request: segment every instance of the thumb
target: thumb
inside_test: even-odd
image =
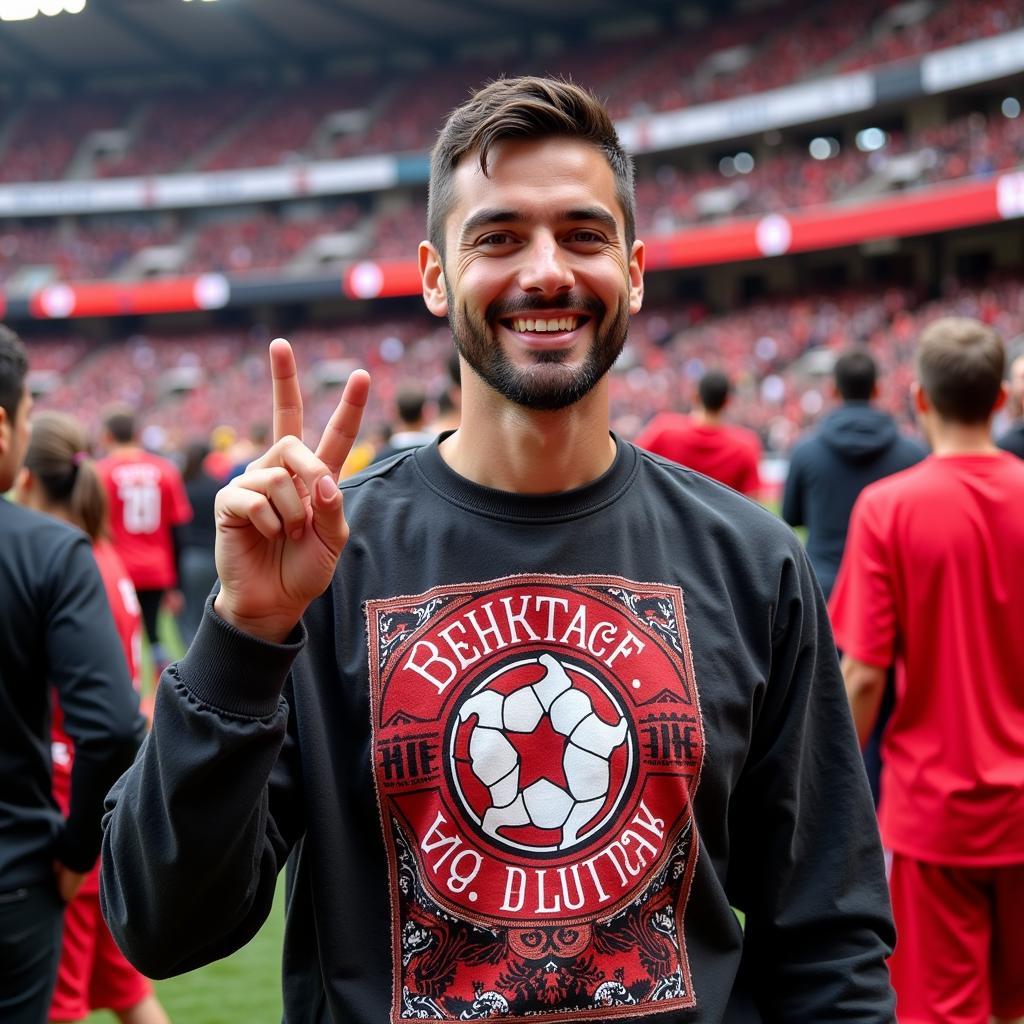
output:
[[[342,496],[337,483],[331,475],[327,474],[319,478],[316,484],[312,504],[313,527],[321,541],[338,557],[347,539],[347,525],[344,517]]]

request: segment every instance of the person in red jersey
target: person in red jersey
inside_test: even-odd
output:
[[[177,565],[180,547],[176,529],[192,518],[192,512],[179,469],[168,460],[144,450],[137,442],[134,416],[127,409],[116,409],[107,414],[104,421],[105,442],[109,450],[108,455],[97,463],[109,500],[111,533],[114,546],[123,560],[137,591],[147,638],[157,672],[170,660],[158,637],[157,623],[160,606],[169,592],[173,592],[179,605]]]
[[[983,1024],[1024,1020],[1024,754],[1024,628],[1024,463],[991,442],[991,416],[1005,402],[1003,345],[992,329],[967,318],[947,318],[933,322],[922,334],[917,355],[916,407],[934,453],[920,464],[865,488],[853,510],[848,540],[830,607],[855,723],[862,742],[872,729],[889,664],[897,665],[896,702],[883,742],[883,781],[879,820],[883,839],[892,856],[890,883],[899,940],[891,965],[901,1024]]]
[[[756,498],[761,490],[759,467],[761,444],[756,434],[751,430],[724,422],[723,412],[729,398],[731,387],[727,376],[719,370],[710,370],[702,377],[698,385],[699,406],[692,416],[673,413],[658,414],[635,439],[638,446],[698,471],[731,487],[740,492]]]
[[[94,464],[86,457],[84,433],[72,418],[56,413],[46,413],[34,418],[30,442],[16,488],[19,503],[79,527],[89,536],[135,689],[141,640],[141,614],[134,587],[121,560],[106,534],[107,498]],[[99,866],[89,873],[78,892],[65,908],[61,956],[48,1020],[56,1022],[84,1020],[93,1010],[110,1009],[126,1024],[167,1024],[168,1017],[154,995],[151,983],[126,961],[111,937],[99,911]],[[54,701],[52,729],[53,793],[63,814],[69,811],[74,745],[64,728],[60,703]]]

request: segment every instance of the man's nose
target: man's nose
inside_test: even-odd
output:
[[[558,244],[556,239],[548,233],[543,233],[532,242],[523,252],[523,262],[519,275],[519,285],[524,290],[549,295],[571,290],[575,283],[574,275],[569,264],[568,255]]]

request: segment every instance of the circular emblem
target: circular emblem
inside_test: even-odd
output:
[[[636,757],[635,728],[614,689],[593,668],[576,659],[545,653],[507,658],[465,688],[450,717],[447,741],[447,766],[453,792],[470,825],[486,843],[525,855],[561,855],[591,841],[614,821],[628,795]]]

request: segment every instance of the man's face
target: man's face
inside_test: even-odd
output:
[[[625,343],[629,315],[639,311],[642,300],[643,246],[638,242],[626,253],[623,213],[616,198],[613,173],[600,149],[587,143],[561,138],[537,141],[505,141],[490,151],[489,176],[484,175],[474,154],[466,156],[455,171],[455,201],[447,219],[445,264],[428,245],[421,249],[425,299],[432,313],[448,316],[458,351],[481,379],[509,401],[536,410],[558,410],[579,401],[605,376]]]
[[[0,418],[0,495],[11,488],[24,459],[30,436],[30,416],[32,399],[26,384],[13,419],[4,412]]]

